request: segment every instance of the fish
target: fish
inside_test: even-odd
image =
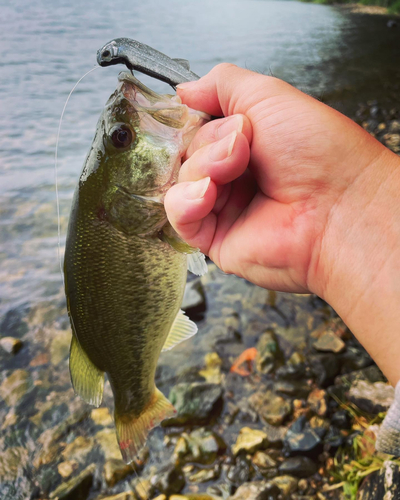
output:
[[[197,80],[201,78],[190,70],[190,66],[188,61],[184,59],[172,58],[141,42],[127,38],[117,38],[105,44],[97,53],[97,61],[100,66],[108,66],[123,63],[131,70],[136,70],[167,83],[175,89],[179,83]]]
[[[394,400],[388,411],[379,431],[376,442],[376,448],[379,452],[398,457],[400,457],[400,380],[395,387]]]
[[[158,94],[145,86],[129,72],[120,73],[117,88],[107,102],[99,119],[95,135],[74,194],[68,227],[64,263],[65,294],[72,331],[69,366],[73,389],[84,401],[97,407],[101,405],[106,373],[114,396],[114,414],[117,436],[122,456],[126,463],[132,462],[146,442],[149,431],[163,420],[174,415],[176,410],[155,384],[155,371],[161,351],[168,350],[196,333],[198,327],[180,310],[188,269],[201,276],[207,269],[204,255],[181,240],[168,221],[163,202],[166,192],[177,180],[182,157],[197,130],[209,120],[209,115],[182,104],[178,96]]]

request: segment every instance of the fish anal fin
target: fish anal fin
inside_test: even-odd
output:
[[[186,340],[196,334],[198,329],[196,324],[188,318],[182,310],[179,310],[164,345],[162,351],[172,350],[171,349],[178,344]]]
[[[156,387],[151,401],[139,417],[132,417],[130,413],[121,415],[115,410],[115,422],[119,446],[124,461],[128,464],[137,458],[138,454],[145,444],[148,435],[151,429],[159,425],[165,419],[176,415],[176,410],[166,397]]]
[[[173,60],[177,62],[186,69],[189,70],[190,70],[190,64],[188,60],[180,58],[173,58]]]
[[[80,345],[74,334],[73,333],[71,344],[69,365],[72,384],[75,392],[86,402],[97,407],[101,404],[103,395],[104,383],[104,372],[100,370],[92,363],[83,349]]]

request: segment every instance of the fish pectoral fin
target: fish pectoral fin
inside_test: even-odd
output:
[[[175,346],[180,343],[188,339],[196,334],[198,330],[197,325],[187,317],[183,311],[179,310],[177,315],[173,323],[170,331],[163,347],[162,352],[170,350]]]
[[[185,69],[190,70],[190,64],[188,60],[180,58],[173,58],[174,62],[175,61],[185,68]]]
[[[115,422],[119,446],[124,461],[129,464],[138,456],[138,454],[145,444],[148,435],[151,429],[157,426],[166,418],[172,417],[176,414],[176,410],[167,398],[156,388],[155,389],[151,401],[139,417],[135,417],[130,414],[119,414],[117,410],[115,412]]]
[[[73,333],[71,344],[69,365],[72,384],[75,392],[86,402],[97,407],[101,404],[103,395],[104,383],[104,372],[100,370],[92,363],[83,349],[80,345],[74,334]]]
[[[205,256],[196,248],[192,247],[183,240],[179,236],[169,223],[163,227],[160,237],[163,241],[167,243],[173,248],[180,253],[187,254],[188,260],[188,270],[194,274],[201,276],[207,273],[208,269],[205,259]]]

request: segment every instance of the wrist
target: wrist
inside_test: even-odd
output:
[[[391,382],[395,385],[400,377],[400,158],[374,140],[371,144],[374,154],[367,147],[363,152],[364,157],[374,158],[362,167],[353,181],[339,197],[329,214],[323,235],[315,248],[312,261],[314,272],[311,282],[312,290],[331,305],[341,317],[374,359]]]

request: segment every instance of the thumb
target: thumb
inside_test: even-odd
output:
[[[213,68],[208,74],[196,81],[179,84],[176,89],[184,104],[192,108],[203,111],[214,116],[227,116],[238,113],[246,114],[250,108],[265,98],[284,92],[286,84],[280,80],[243,69],[228,63],[223,63]]]

